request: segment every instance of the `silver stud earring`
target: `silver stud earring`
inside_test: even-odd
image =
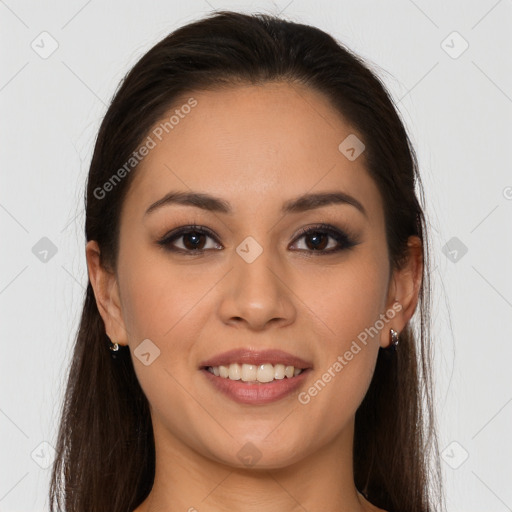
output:
[[[399,343],[399,333],[393,329],[391,327],[390,331],[391,337],[391,344],[389,348],[394,351],[396,350]]]
[[[112,343],[109,348],[111,351],[115,352],[119,350],[119,346],[117,342],[113,343]]]
[[[112,342],[112,341],[108,335],[107,333],[107,337],[110,343],[109,344],[109,348],[111,352],[117,352],[119,349],[119,344],[116,342]],[[113,354],[112,354],[113,356],[115,355]]]

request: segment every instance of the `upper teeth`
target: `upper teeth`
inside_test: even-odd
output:
[[[257,365],[233,363],[228,366],[216,366],[206,368],[215,375],[233,380],[241,380],[246,382],[255,381],[264,383],[269,382],[275,379],[282,379],[285,377],[290,378],[298,375],[304,370],[290,366],[286,366],[282,364],[265,364]]]

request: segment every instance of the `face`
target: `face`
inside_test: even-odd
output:
[[[104,319],[116,341],[129,345],[137,377],[149,401],[156,435],[176,451],[181,447],[230,466],[243,466],[251,456],[261,468],[276,468],[291,464],[344,437],[371,381],[379,346],[389,344],[389,327],[400,328],[387,251],[382,197],[366,169],[364,152],[354,161],[339,150],[340,143],[351,134],[363,137],[348,125],[321,94],[301,86],[277,83],[190,93],[198,104],[182,111],[172,129],[151,131],[153,146],[138,167],[124,203],[120,223],[120,242],[113,296],[120,312]],[[268,384],[227,379],[204,368],[206,362],[230,361],[214,357],[241,348],[226,371],[235,379],[240,369],[246,380],[273,378]],[[207,202],[159,201],[171,193],[201,193],[219,199]],[[289,355],[265,353],[256,363],[275,363],[260,370],[234,364],[251,362],[252,354],[276,349]],[[296,201],[312,194],[346,194],[333,201]],[[302,360],[294,365],[304,370],[296,377],[282,377],[283,366],[292,366],[292,356]]]

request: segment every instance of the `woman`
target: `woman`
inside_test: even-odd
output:
[[[86,251],[89,279],[62,416],[50,495],[53,510],[100,512],[332,510],[414,512],[437,510],[441,503],[432,403],[429,321],[428,239],[415,185],[421,185],[415,154],[403,125],[383,85],[358,57],[320,30],[266,15],[246,15],[224,11],[176,30],[144,55],[122,82],[101,125],[89,172],[86,200]],[[413,331],[412,316],[418,310],[418,332]]]

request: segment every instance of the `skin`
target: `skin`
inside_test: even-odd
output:
[[[86,249],[89,275],[109,338],[129,347],[138,379],[150,403],[156,448],[156,476],[152,491],[135,512],[178,511],[296,511],[379,511],[358,493],[353,482],[352,451],[355,413],[369,386],[379,348],[389,346],[391,326],[400,333],[413,314],[417,304],[422,268],[420,240],[410,237],[408,264],[391,274],[387,253],[382,196],[365,168],[364,153],[352,162],[337,149],[341,141],[355,132],[319,92],[295,84],[269,83],[190,93],[199,103],[141,162],[122,207],[118,264],[113,273],[100,265],[98,244],[90,240]],[[267,405],[241,405],[220,394],[198,369],[203,360],[236,347],[279,348],[311,362],[313,369],[300,391],[307,390],[348,349],[359,333],[370,327],[398,301],[402,308],[307,405],[298,402],[296,393]],[[296,237],[300,228],[324,222],[355,235],[357,246],[324,256],[312,250],[311,236]],[[203,236],[204,253],[188,255],[167,251],[156,243],[174,228],[194,223],[211,229],[218,240]],[[206,211],[190,205],[167,205],[145,216],[146,208],[172,190],[206,192],[231,203],[233,214]],[[328,205],[305,212],[280,214],[282,203],[303,194],[331,190],[347,192],[362,203],[368,215],[347,204]],[[160,356],[146,367],[132,352],[147,338],[160,349]],[[249,264],[235,250],[248,235],[261,245],[263,253]],[[250,441],[262,455],[253,467],[243,465],[236,453]],[[324,250],[338,245],[330,236]],[[184,237],[175,240],[173,245],[184,248]]]

